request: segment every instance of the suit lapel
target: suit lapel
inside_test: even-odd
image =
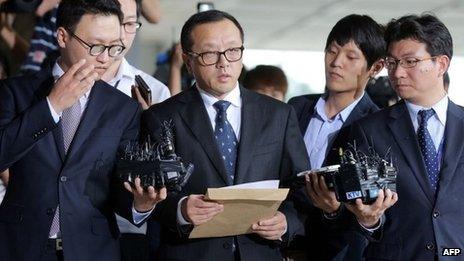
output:
[[[64,162],[65,159],[64,144],[62,132],[62,128],[61,121],[57,124],[59,125],[52,131],[57,149],[60,156],[61,161]]]
[[[353,109],[346,120],[343,124],[342,128],[351,124],[355,121],[362,118],[368,114],[372,111],[376,111],[378,108],[372,101],[367,93],[364,93],[363,97],[362,98],[359,102]]]
[[[253,159],[252,155],[255,147],[255,142],[258,140],[261,133],[263,120],[265,108],[264,109],[258,100],[258,96],[243,88],[241,88],[242,105],[240,138],[237,157],[237,164],[234,183],[239,184],[252,180],[246,176],[249,167]]]
[[[411,120],[406,106],[403,100],[399,104],[393,107],[390,113],[389,127],[398,146],[402,152],[407,163],[410,167],[424,193],[431,204],[434,205],[434,194],[428,180],[426,169],[424,165],[420,150]]]
[[[78,152],[85,140],[91,136],[91,131],[98,126],[100,117],[102,116],[105,110],[106,104],[104,101],[109,97],[105,97],[105,92],[104,88],[114,88],[101,81],[97,81],[93,86],[88,99],[87,103],[86,108],[83,113],[79,126],[76,132],[71,145],[68,152],[67,159],[68,160],[74,156]]]
[[[179,113],[186,125],[191,131],[206,153],[217,171],[226,184],[228,183],[228,179],[225,167],[214,138],[214,133],[202,99],[196,87],[192,87],[185,91],[186,95],[182,97],[181,102],[184,102],[184,108],[179,111]]]
[[[445,195],[447,186],[453,181],[453,177],[456,173],[457,164],[459,163],[461,156],[463,152],[464,144],[463,142],[459,142],[462,138],[462,133],[464,129],[464,116],[462,110],[456,105],[450,101],[449,102],[444,137],[443,162],[441,167],[438,196]],[[439,193],[443,191],[445,193]]]
[[[305,135],[307,129],[311,118],[314,113],[315,108],[316,104],[320,97],[320,96],[313,101],[309,101],[309,100],[306,102],[300,115],[299,122],[299,124],[300,130],[303,136]]]

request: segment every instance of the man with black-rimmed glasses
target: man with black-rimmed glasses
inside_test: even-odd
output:
[[[76,260],[120,260],[118,238],[119,234],[114,211],[134,223],[141,223],[158,201],[166,197],[165,190],[156,191],[151,186],[146,193],[138,184],[133,188],[124,184],[133,195],[123,189],[123,185],[115,179],[113,168],[118,151],[137,138],[141,107],[133,100],[99,79],[125,48],[121,43],[120,36],[122,16],[118,2],[114,0],[63,0],[58,8],[57,19],[57,40],[60,50],[60,56],[52,68],[45,69],[32,76],[12,78],[0,82],[0,171],[9,168],[11,174],[8,190],[0,207],[0,256],[2,260]]]
[[[145,132],[155,139],[159,137],[161,123],[166,120],[172,120],[176,134],[176,150],[183,159],[194,164],[196,169],[180,194],[170,196],[156,208],[153,217],[161,222],[161,243],[158,260],[283,260],[278,246],[293,237],[295,233],[302,225],[298,220],[292,202],[288,200],[284,201],[276,214],[253,224],[250,228],[251,234],[216,238],[187,239],[193,226],[203,224],[224,210],[224,206],[216,202],[207,201],[204,197],[206,189],[263,180],[280,180],[280,187],[288,187],[290,182],[297,172],[305,169],[309,165],[302,136],[299,131],[295,114],[290,106],[271,98],[240,87],[237,80],[241,72],[244,38],[242,27],[234,17],[224,12],[213,10],[192,15],[184,25],[181,34],[181,41],[184,62],[196,80],[196,84],[183,92],[147,110],[142,122]]]

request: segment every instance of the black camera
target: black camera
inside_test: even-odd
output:
[[[30,13],[35,11],[40,4],[41,4],[42,0],[10,0],[6,1],[0,5],[0,12],[17,13]]]
[[[184,165],[181,158],[176,155],[174,146],[171,122],[164,122],[162,128],[163,129],[159,143],[151,144],[149,139],[143,144],[129,144],[120,156],[116,165],[116,171],[118,175],[123,181],[127,181],[133,185],[136,178],[140,178],[142,187],[145,189],[152,185],[155,189],[166,187],[169,192],[180,192],[192,173],[194,168],[193,164]]]
[[[388,161],[381,157],[371,149],[369,156],[358,151],[354,148],[344,152],[340,151],[341,164],[330,166],[307,172],[302,172],[299,176],[312,172],[323,176],[329,189],[334,190],[338,201],[343,202],[352,202],[359,198],[366,204],[371,204],[376,200],[381,189],[389,189],[396,192],[396,184],[397,170],[393,165],[392,160]]]

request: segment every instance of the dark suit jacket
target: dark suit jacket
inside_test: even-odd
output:
[[[143,121],[152,137],[157,138],[160,131],[160,121],[172,119],[175,126],[175,144],[178,155],[182,157],[185,162],[193,163],[195,167],[194,172],[180,195],[171,195],[156,207],[155,218],[159,218],[162,225],[160,255],[160,260],[235,260],[231,248],[233,237],[212,238],[189,240],[188,235],[190,230],[185,230],[177,225],[176,218],[177,205],[181,197],[191,194],[205,194],[207,188],[214,188],[226,186],[227,182],[226,170],[216,145],[211,124],[199,92],[196,88],[192,87],[160,104],[154,105],[144,114]],[[307,168],[308,164],[307,157],[302,137],[298,130],[297,121],[294,113],[290,106],[265,96],[240,88],[242,100],[241,131],[238,152],[235,179],[235,184],[265,180],[277,179],[281,181],[281,186],[287,186],[292,180],[296,173]],[[281,260],[279,249],[275,242],[265,240],[255,235],[242,235],[236,237],[238,249],[242,260]],[[280,209],[285,215],[288,223],[287,236],[291,238],[297,229],[301,229],[302,225],[298,220],[291,202],[285,200]]]
[[[371,241],[366,249],[365,256],[371,260],[434,260],[435,253],[440,260],[445,259],[442,255],[443,247],[464,249],[464,196],[462,192],[464,185],[464,143],[462,139],[464,127],[464,110],[450,101],[447,112],[447,117],[444,136],[444,151],[440,174],[439,187],[435,196],[430,186],[415,132],[406,106],[403,100],[397,104],[373,114],[353,124],[352,134],[361,150],[366,151],[370,145],[382,157],[390,148],[394,164],[398,169],[397,184],[398,202],[385,212],[386,219],[382,228],[370,237]]]
[[[115,191],[122,184],[110,184],[113,180],[112,170],[118,148],[137,136],[140,112],[139,106],[127,96],[101,81],[93,86],[88,102],[72,144],[65,156],[60,123],[55,124],[46,100],[53,84],[53,79],[50,72],[44,71],[33,76],[13,78],[0,82],[0,169],[9,168],[11,174],[7,192],[0,208],[0,256],[2,260],[40,260],[48,238],[49,231],[56,207],[60,203],[60,222],[65,260],[119,260],[118,230],[114,214],[116,207],[122,216],[131,217],[130,203],[118,204]]]
[[[304,246],[308,256],[312,260],[357,260],[361,259],[366,242],[364,238],[359,232],[345,229],[352,221],[352,217],[346,216],[346,210],[342,209],[342,214],[337,221],[329,221],[323,217],[320,209],[312,207],[305,193],[301,193],[300,197],[306,197],[299,200],[306,205],[301,207],[308,215],[306,223],[306,236]],[[366,92],[359,102],[354,108],[344,123],[340,131],[328,147],[323,166],[330,165],[339,164],[338,148],[345,148],[349,137],[349,126],[355,121],[365,116],[378,110],[378,108],[372,101]],[[292,98],[288,103],[294,107],[299,120],[299,124],[302,135],[304,135],[309,125],[310,120],[314,113],[316,104],[321,95],[305,95]]]
[[[339,163],[338,147],[345,147],[345,143],[348,141],[349,131],[349,127],[353,122],[379,110],[379,109],[373,102],[366,92],[357,105],[353,109],[348,118],[347,118],[337,136],[329,146],[326,152],[326,157],[323,166],[337,164]],[[304,135],[309,125],[310,120],[314,113],[316,104],[318,100],[322,95],[316,95],[306,95],[295,97],[289,100],[288,103],[293,106],[297,114],[297,117],[299,121],[299,125],[302,135]]]

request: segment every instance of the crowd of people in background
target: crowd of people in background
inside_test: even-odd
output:
[[[331,29],[324,48],[325,92],[287,98],[289,82],[282,68],[263,64],[246,70],[242,63],[245,48],[243,27],[233,15],[219,10],[202,11],[191,16],[183,26],[179,43],[174,44],[152,75],[134,66],[125,58],[142,26],[140,16],[150,23],[159,23],[161,11],[158,0],[58,0],[30,1],[21,6],[1,0],[0,23],[1,54],[0,65],[0,259],[7,260],[257,260],[447,260],[446,250],[464,248],[463,174],[464,144],[461,139],[464,128],[464,110],[448,98],[449,75],[448,70],[453,54],[453,41],[448,29],[434,14],[406,15],[381,25],[368,15],[350,14],[339,20]],[[224,210],[223,204],[205,198],[206,189],[274,179],[291,192],[274,215],[252,223],[249,234],[212,238],[190,239],[189,235],[194,227],[208,222]],[[168,194],[167,188],[142,188],[139,177],[131,184],[119,180],[114,173],[117,155],[131,144],[150,139],[157,143],[165,122],[171,122],[175,133],[175,148],[178,155],[195,166],[193,175],[179,194]],[[310,170],[340,164],[340,149],[349,150],[353,144],[364,155],[374,152],[383,157],[390,156],[398,170],[396,190],[380,189],[375,201],[367,203],[359,199],[350,203],[341,202],[322,175]],[[150,90],[143,90],[135,83],[139,76]],[[309,170],[298,183],[296,174]],[[384,68],[389,76],[377,77]]]

